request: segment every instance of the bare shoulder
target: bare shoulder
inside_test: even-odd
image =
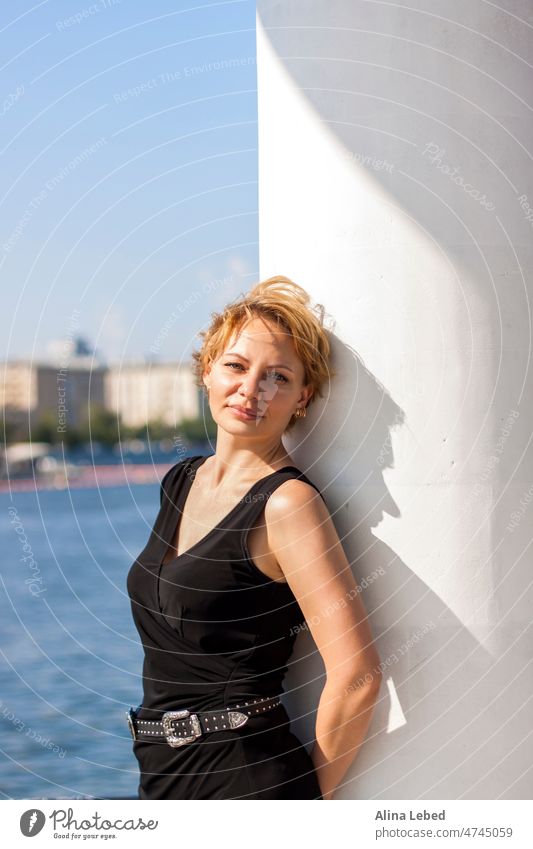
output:
[[[301,479],[293,478],[282,483],[269,496],[265,510],[265,518],[273,520],[286,516],[288,510],[304,510],[307,516],[311,517],[315,512],[319,511],[323,514],[327,508],[321,495],[314,486]]]
[[[336,532],[329,511],[321,494],[314,486],[301,479],[294,478],[281,483],[269,497],[264,511],[269,550],[280,561],[280,549],[285,549],[289,546],[301,544],[312,537],[314,546],[327,549],[335,542]]]
[[[278,486],[271,495],[269,501],[284,501],[286,498],[299,500],[316,495],[320,498],[320,494],[316,488],[311,484],[299,478],[290,478]]]

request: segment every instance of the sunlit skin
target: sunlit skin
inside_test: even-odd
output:
[[[241,480],[248,472],[252,481],[271,470],[293,462],[282,444],[281,437],[296,407],[306,406],[313,392],[311,384],[304,385],[304,367],[295,350],[292,340],[288,334],[261,319],[252,319],[235,339],[230,339],[225,351],[212,365],[204,380],[209,390],[209,402],[212,416],[219,427],[217,435],[216,463],[212,463],[212,482],[216,487],[223,480]],[[244,420],[233,412],[232,405],[238,405],[256,412],[252,420]]]
[[[381,683],[380,661],[354,577],[326,504],[312,486],[301,480],[293,479],[280,484],[266,501],[263,523],[252,528],[247,541],[252,559],[271,579],[287,581],[300,606],[325,667],[326,679],[317,710],[315,740],[311,754],[324,800],[330,800],[364,741]],[[216,453],[198,468],[183,509],[175,544],[176,554],[189,549],[222,520],[256,480],[286,465],[297,465],[285,449],[281,438],[296,407],[307,405],[313,393],[312,385],[304,384],[304,369],[289,335],[258,317],[248,323],[204,374],[211,412],[217,426]],[[251,419],[242,418],[230,408],[238,404],[255,412]]]

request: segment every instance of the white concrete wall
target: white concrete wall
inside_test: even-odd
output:
[[[295,459],[322,488],[358,580],[377,575],[363,592],[379,654],[386,667],[379,705],[366,741],[337,798],[428,799],[531,798],[533,786],[531,729],[533,506],[531,322],[533,214],[532,121],[532,5],[526,0],[490,4],[475,0],[417,0],[406,4],[341,0],[258,2],[260,277],[281,273],[304,285],[335,319],[335,364],[341,371],[326,401],[317,403],[286,442]],[[287,683],[295,730],[309,741],[315,717],[302,715],[316,702],[322,685],[320,657],[301,661],[313,644],[305,634],[299,638]]]

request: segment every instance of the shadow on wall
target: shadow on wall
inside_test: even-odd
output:
[[[396,394],[402,373],[408,382],[419,362],[427,390],[420,403],[402,403],[416,419],[412,470],[404,465],[392,480],[404,517],[387,488],[387,471],[393,468],[391,433],[410,426],[403,413],[351,350],[336,341],[335,356],[342,373],[329,398],[317,401],[286,443],[297,464],[322,488],[367,608],[384,671],[381,697],[366,743],[358,755],[338,798],[531,798],[532,741],[526,707],[531,699],[530,563],[531,521],[506,530],[512,516],[518,516],[532,477],[530,431],[533,376],[530,361],[531,300],[533,175],[527,142],[533,131],[529,94],[533,54],[526,0],[517,0],[513,11],[446,0],[412,6],[361,0],[310,3],[258,0],[260,231],[262,262],[293,277],[317,281],[317,292],[324,293],[323,275],[332,280],[326,307],[343,319],[343,334],[382,363],[382,375],[393,357],[403,358],[394,372]],[[323,689],[323,670],[310,634],[300,633],[286,683],[288,707],[303,740],[312,739],[314,716],[303,716]],[[499,432],[513,410],[521,413],[501,454]],[[396,518],[385,529],[397,552],[374,535],[386,515]]]
[[[401,513],[387,486],[384,471],[395,466],[391,440],[395,428],[408,427],[404,413],[369,371],[355,351],[330,334],[333,367],[338,371],[338,380],[331,382],[328,395],[312,404],[304,424],[298,423],[286,445],[298,466],[319,486],[327,503],[369,617],[383,675],[382,687],[368,735],[336,798],[363,798],[357,783],[364,778],[365,798],[441,798],[440,778],[461,769],[462,762],[487,742],[485,723],[483,733],[477,721],[482,711],[489,711],[498,686],[491,678],[493,658],[442,600],[389,546],[373,534],[386,515],[401,520]],[[286,679],[284,701],[291,716],[293,730],[310,750],[314,734],[316,708],[324,683],[324,666],[308,627],[299,632]],[[506,719],[501,708],[490,715],[495,736]],[[455,674],[460,664],[461,679],[473,682],[458,693]],[[387,763],[388,787],[381,786],[383,760]],[[465,751],[463,733],[467,727],[472,747]],[[311,466],[299,461],[298,454],[315,459]],[[320,615],[335,616],[335,610],[324,609]],[[374,746],[379,739],[379,757]]]

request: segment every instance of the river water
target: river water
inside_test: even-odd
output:
[[[141,702],[142,652],[125,586],[128,569],[146,543],[159,506],[159,484],[0,494],[2,558],[0,580],[0,746],[3,754],[0,764],[0,798],[137,798],[138,770],[125,720],[125,710]],[[188,453],[211,453],[202,449]],[[177,460],[169,458],[168,467]]]

